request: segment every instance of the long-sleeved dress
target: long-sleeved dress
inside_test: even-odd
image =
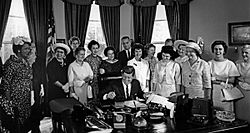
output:
[[[199,58],[198,58],[196,62],[192,65],[190,64],[188,60],[182,64],[182,85],[184,86],[186,95],[187,94],[189,94],[189,97],[193,98],[195,97],[199,97],[204,98],[205,96],[205,88],[211,88],[211,79],[210,68],[207,62]]]
[[[64,62],[63,64],[60,62],[55,58],[54,58],[48,63],[47,67],[48,83],[48,97],[49,101],[54,99],[61,98],[65,98],[67,95],[63,90],[62,88],[55,85],[55,82],[58,81],[63,85],[64,85],[68,82],[67,73],[68,69],[68,65]]]
[[[153,80],[153,84],[154,82],[156,86],[156,94],[159,94],[165,97],[169,97],[171,93],[176,92],[177,90],[176,85],[180,85],[181,83],[181,78],[180,65],[177,63],[173,61],[171,61],[166,64],[163,63],[162,60],[158,62],[155,67],[155,72]]]
[[[239,82],[239,86],[238,88],[240,89],[244,96],[245,97],[241,99],[237,101],[236,102],[236,117],[241,119],[246,120],[249,122],[250,122],[250,113],[246,113],[246,112],[250,112],[250,67],[246,65],[250,65],[249,64],[245,65],[244,61],[238,61],[237,60],[236,65],[240,74],[240,77],[238,78]]]
[[[90,66],[87,62],[83,62],[82,66],[75,61],[69,65],[68,72],[68,78],[70,86],[73,86],[74,90],[76,94],[79,98],[79,101],[84,104],[87,104],[88,93],[93,93],[87,91],[91,91],[91,89],[88,89],[88,83],[87,83],[83,80],[88,77],[93,78],[93,72]],[[90,96],[89,98],[91,98]]]
[[[17,107],[21,124],[23,124],[25,120],[29,119],[31,108],[31,98],[32,80],[33,76],[32,75],[32,69],[30,65],[22,58],[18,58],[17,56],[11,55],[9,59],[5,62],[2,80],[2,89],[4,89],[0,91],[7,91],[9,92],[9,96],[7,96],[8,100],[12,101],[14,107]]]

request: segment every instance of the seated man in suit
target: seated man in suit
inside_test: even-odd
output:
[[[111,82],[110,83],[108,87],[103,91],[102,96],[103,100],[109,100],[114,102],[119,102],[123,101],[136,99],[136,97],[143,99],[144,99],[144,93],[141,89],[141,88],[140,84],[138,80],[134,79],[135,69],[131,66],[125,66],[122,70],[122,79]]]

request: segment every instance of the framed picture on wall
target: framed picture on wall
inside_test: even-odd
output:
[[[234,23],[228,23],[228,37],[229,45],[237,46],[242,45],[249,43],[250,45],[250,22],[236,22]]]

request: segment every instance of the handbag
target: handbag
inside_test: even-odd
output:
[[[226,83],[222,89],[221,88],[222,96],[225,98],[223,99],[221,100],[223,101],[230,101],[239,99],[244,97],[243,93],[236,87],[231,86],[233,85],[228,85],[228,80],[227,78]]]
[[[243,93],[236,87],[230,87],[226,88],[222,88],[222,90],[221,88],[222,94],[224,98],[222,101],[230,101],[239,99],[244,97]]]

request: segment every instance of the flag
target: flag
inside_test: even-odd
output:
[[[54,18],[53,11],[51,11],[48,21],[48,33],[47,48],[47,52],[46,65],[54,56],[54,52],[55,54],[53,47],[53,46],[56,42],[56,36],[55,27],[55,23]]]

